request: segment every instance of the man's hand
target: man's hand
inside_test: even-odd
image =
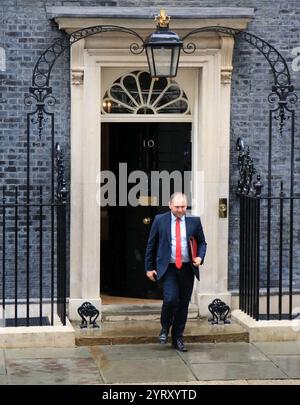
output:
[[[152,281],[154,281],[152,282],[156,281],[156,278],[157,274],[156,270],[150,270],[152,271],[147,271],[146,273],[148,278]]]
[[[194,261],[193,260],[193,265],[196,266],[200,266],[201,262],[202,262],[202,258],[200,257],[196,257]]]

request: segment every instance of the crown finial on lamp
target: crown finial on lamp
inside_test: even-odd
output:
[[[160,10],[160,14],[155,17],[155,21],[157,21],[159,27],[168,27],[170,20],[170,16],[167,15],[166,10],[162,9]]]

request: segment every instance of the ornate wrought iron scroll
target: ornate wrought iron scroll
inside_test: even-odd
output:
[[[182,39],[184,41],[191,36],[203,32],[209,32],[211,31],[232,36],[236,38],[240,38],[244,40],[257,49],[267,60],[270,65],[272,72],[274,76],[274,86],[282,86],[285,88],[290,85],[289,91],[295,90],[291,84],[291,80],[289,70],[286,62],[282,55],[277,51],[274,47],[264,40],[251,33],[228,27],[218,26],[211,26],[209,27],[204,27],[197,29],[193,30],[185,35]],[[184,43],[183,51],[187,53],[193,53],[196,49],[196,44],[190,42],[185,45]]]
[[[56,99],[52,94],[52,88],[50,84],[51,71],[56,61],[64,51],[68,49],[75,43],[84,38],[97,34],[109,32],[123,32],[136,37],[138,41],[130,44],[130,51],[135,54],[139,54],[143,52],[144,48],[144,40],[138,33],[128,28],[114,25],[100,25],[86,28],[73,32],[73,33],[57,39],[44,51],[37,61],[33,71],[32,80],[32,84],[29,89],[29,94],[25,98],[25,105],[32,107],[33,111],[27,114],[27,190],[29,190],[31,181],[30,176],[30,150],[31,126],[36,125],[40,138],[47,122],[51,129],[52,149],[51,154],[53,157],[54,151],[54,136],[55,132],[54,123],[54,113],[47,110],[47,107],[53,107],[56,103]],[[52,189],[51,193],[53,202],[55,193],[54,186],[54,166],[52,166]],[[29,192],[27,192],[27,202],[29,202]]]
[[[32,79],[32,92],[37,88],[49,88],[50,77],[53,66],[58,57],[67,49],[80,40],[93,35],[108,32],[123,32],[136,37],[141,41],[141,45],[137,43],[132,43],[130,46],[130,51],[135,54],[139,54],[143,52],[144,48],[143,49],[144,40],[138,33],[128,28],[114,25],[101,25],[97,26],[94,26],[78,30],[62,38],[57,39],[49,48],[47,48],[39,58],[34,68]]]
[[[291,108],[297,101],[297,96],[294,92],[294,87],[291,83],[291,79],[288,67],[285,59],[271,44],[251,33],[228,27],[214,26],[209,26],[193,30],[185,35],[182,39],[184,41],[191,36],[203,32],[207,32],[211,31],[232,36],[236,39],[240,38],[254,47],[265,57],[271,68],[274,79],[274,84],[268,97],[268,100],[273,107],[274,118],[279,122],[279,130],[281,135],[283,134],[283,130],[285,123],[290,117],[292,113]],[[183,45],[183,51],[189,54],[195,52],[196,46],[193,42],[189,42]]]
[[[56,197],[58,201],[62,203],[66,203],[67,197],[67,190],[66,183],[64,175],[65,168],[64,163],[64,155],[58,142],[56,145],[56,158],[57,176],[57,180]]]
[[[254,195],[258,197],[261,195],[261,191],[263,187],[260,176],[258,173],[256,181],[253,181],[253,176],[256,172],[254,165],[253,160],[250,155],[250,150],[248,146],[245,150],[244,141],[240,138],[238,138],[236,144],[236,149],[240,152],[238,158],[238,167],[240,178],[238,181],[238,185],[237,190],[238,194],[244,194],[248,195],[249,194]]]

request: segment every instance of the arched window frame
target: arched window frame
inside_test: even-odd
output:
[[[116,115],[133,117],[142,115],[153,116],[168,116],[191,117],[191,110],[188,98],[184,91],[174,79],[152,79],[149,73],[141,70],[127,73],[115,80],[106,91],[102,100],[101,111],[102,117],[116,116]],[[127,78],[134,79],[136,86],[135,92],[127,88],[126,81]],[[148,79],[150,83],[149,88],[144,88],[141,81],[143,75],[148,75]],[[116,111],[111,111],[112,105],[119,109]],[[120,91],[120,95],[117,99],[116,92]],[[160,80],[157,89],[156,82]],[[172,105],[175,107],[173,111],[171,109]],[[176,92],[175,97],[171,94]]]

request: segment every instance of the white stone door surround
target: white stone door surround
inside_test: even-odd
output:
[[[74,319],[78,318],[77,309],[82,302],[89,301],[101,310],[100,283],[100,208],[97,204],[96,197],[99,186],[96,181],[100,168],[100,143],[101,119],[100,113],[101,97],[101,69],[112,67],[139,69],[147,68],[145,55],[132,55],[128,49],[134,38],[118,33],[89,37],[74,44],[71,50],[71,72],[72,76],[71,99],[71,237],[69,318]],[[230,95],[233,45],[235,40],[230,36],[209,32],[190,38],[197,46],[196,52],[190,56],[181,52],[180,67],[198,69],[198,80],[197,99],[193,101],[193,134],[192,138],[193,152],[193,214],[201,216],[208,246],[205,263],[201,270],[201,282],[196,284],[192,302],[198,303],[200,315],[208,315],[208,304],[217,297],[222,299],[231,306],[231,300],[227,285],[228,279],[228,218],[219,218],[218,211],[219,198],[229,198],[229,154],[230,132]],[[181,19],[171,21],[171,29],[181,34],[203,26],[221,25],[244,29],[249,20],[245,18],[222,21]],[[58,20],[60,27],[70,32],[85,26],[117,23],[104,19],[93,20],[81,18],[63,18]],[[135,29],[144,37],[153,30],[153,21],[126,19],[116,22],[120,25]],[[199,172],[203,173],[202,179],[196,176]]]

